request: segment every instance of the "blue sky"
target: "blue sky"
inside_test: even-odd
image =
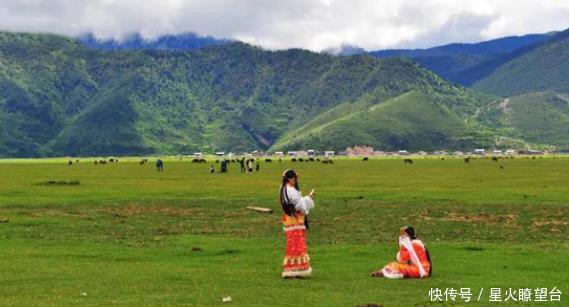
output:
[[[369,50],[392,48],[426,47],[453,42],[474,42],[512,35],[547,32],[569,28],[569,1],[565,0],[293,0],[287,1],[245,0],[22,0],[0,0],[0,30],[34,32],[48,32],[71,35],[93,32],[97,37],[120,39],[137,32],[149,39],[162,35],[190,32],[222,38],[237,39],[270,49],[301,48],[318,51],[348,44],[359,46]]]

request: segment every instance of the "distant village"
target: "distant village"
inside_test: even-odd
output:
[[[336,156],[349,157],[375,157],[404,156],[454,156],[458,157],[465,156],[502,156],[531,155],[536,156],[540,155],[557,154],[564,153],[552,150],[540,150],[524,149],[520,150],[514,149],[501,150],[493,149],[485,149],[481,148],[466,152],[460,151],[448,152],[450,151],[434,151],[430,152],[424,151],[420,151],[414,152],[406,150],[390,151],[379,151],[370,146],[361,145],[361,146],[348,147],[345,151],[319,151],[311,149],[290,151],[279,151],[271,152],[255,151],[242,153],[222,152],[215,152],[215,155],[221,157],[243,156],[262,157],[306,157],[317,156],[327,158],[331,158]],[[197,152],[193,154],[194,158],[202,158],[207,153]]]

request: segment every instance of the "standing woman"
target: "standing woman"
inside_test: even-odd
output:
[[[314,206],[314,189],[308,195],[303,197],[299,190],[298,181],[298,176],[294,170],[289,169],[284,172],[282,178],[282,183],[280,189],[280,201],[283,211],[283,215],[282,219],[286,236],[286,246],[282,277],[285,278],[306,277],[310,275],[312,271],[310,264],[310,258],[307,251],[306,238],[306,231],[308,227],[307,215]]]

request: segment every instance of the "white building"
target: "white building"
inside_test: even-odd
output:
[[[485,155],[485,149],[475,149],[474,152],[474,154],[479,155]]]
[[[325,151],[324,154],[325,157],[333,157],[335,153],[334,151]]]

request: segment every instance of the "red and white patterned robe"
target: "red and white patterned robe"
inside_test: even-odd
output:
[[[310,275],[312,271],[310,263],[310,257],[307,250],[306,237],[306,227],[305,220],[310,210],[314,207],[314,203],[311,197],[307,196],[303,197],[299,191],[292,187],[287,186],[286,191],[288,198],[294,206],[296,211],[294,216],[290,216],[284,213],[282,217],[283,226],[286,236],[286,244],[285,255],[283,263],[283,277],[305,277]]]

